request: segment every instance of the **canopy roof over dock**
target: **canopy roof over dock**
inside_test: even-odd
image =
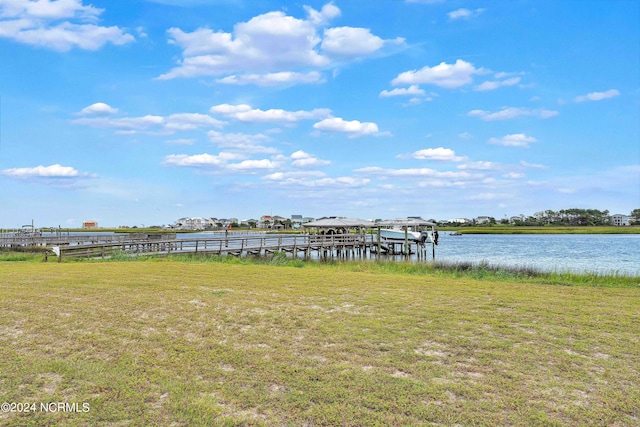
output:
[[[374,222],[358,218],[349,218],[336,217],[332,218],[326,218],[311,222],[303,224],[304,227],[327,228],[358,228],[375,227],[376,225]]]
[[[432,227],[436,225],[435,223],[427,221],[421,218],[415,218],[412,217],[408,218],[399,218],[388,220],[384,220],[376,224],[382,227],[405,226],[412,227]]]

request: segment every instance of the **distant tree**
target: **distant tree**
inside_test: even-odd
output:
[[[635,209],[631,211],[630,216],[630,225],[640,225],[640,209]]]

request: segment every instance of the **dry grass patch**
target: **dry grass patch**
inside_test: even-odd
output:
[[[164,261],[54,264],[0,263],[0,402],[89,402],[91,410],[86,413],[0,413],[0,424],[10,426],[35,425],[105,426],[290,425],[633,425],[640,422],[640,347],[640,290],[557,286],[447,278],[437,276],[356,272],[320,266],[299,268]]]

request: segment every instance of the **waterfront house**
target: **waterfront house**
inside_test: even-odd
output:
[[[629,217],[628,215],[618,214],[614,214],[616,215],[612,215],[611,220],[614,226],[626,226],[630,225],[629,221]]]

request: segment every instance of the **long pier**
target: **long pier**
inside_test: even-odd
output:
[[[151,233],[122,233],[106,234],[78,233],[72,234],[64,233],[50,234],[43,235],[38,233],[9,233],[0,235],[0,248],[20,248],[62,246],[72,246],[92,244],[97,244],[120,243],[134,241],[141,241],[157,239],[176,239],[176,233],[163,234]]]
[[[129,240],[54,246],[53,250],[60,261],[69,258],[110,258],[116,256],[163,256],[181,254],[207,254],[240,256],[264,256],[279,252],[287,253],[296,258],[328,260],[329,259],[351,259],[371,257],[375,255],[404,255],[415,254],[426,259],[427,251],[425,247],[410,243],[408,247],[402,245],[379,242],[375,236],[366,234],[302,235],[270,235],[236,236],[230,234],[227,236],[199,238]]]

